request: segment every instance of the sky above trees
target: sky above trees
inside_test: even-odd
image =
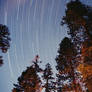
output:
[[[13,83],[16,83],[17,79],[17,78],[26,67],[30,65],[36,54],[39,54],[40,58],[43,62],[42,66],[43,65],[44,65],[48,62],[54,67],[55,62],[55,58],[57,54],[58,46],[64,36],[67,36],[66,32],[67,28],[65,27],[61,27],[60,25],[61,19],[65,12],[65,7],[66,3],[70,0],[0,0],[0,24],[3,24],[7,25],[10,31],[11,35],[12,42],[11,43],[11,47],[8,53],[4,55],[5,59],[5,63],[0,69],[0,91],[3,92],[10,92],[13,86]],[[90,0],[80,0],[83,2],[90,5],[92,4],[92,1]]]

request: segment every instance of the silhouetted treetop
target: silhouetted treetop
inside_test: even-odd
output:
[[[44,85],[42,86],[45,88],[45,92],[52,92],[54,89],[54,92],[55,92],[55,82],[52,80],[54,79],[52,69],[50,64],[48,63],[47,63],[43,72],[43,76],[42,76],[44,81],[45,81]]]
[[[43,78],[45,79],[49,78],[47,79],[53,79],[52,75],[53,75],[52,69],[50,64],[48,64],[50,63],[46,64],[46,67],[44,71]]]
[[[21,92],[39,92],[41,87],[41,80],[38,73],[41,72],[42,72],[42,70],[39,66],[38,63],[38,59],[34,59],[36,60],[32,62],[34,63],[29,67],[26,67],[28,68],[24,71],[22,73],[20,77],[18,77],[18,83],[16,84],[14,84],[14,87],[12,91],[13,92],[13,91],[18,92],[16,91]]]
[[[67,7],[65,13],[66,11],[65,15],[66,14],[63,18],[62,23],[61,21],[62,26],[63,24],[67,24],[67,25],[69,29],[68,33],[72,36],[75,36],[77,33],[78,32],[82,29],[85,31],[86,31],[86,33],[90,36],[91,35],[92,37],[92,30],[91,32],[92,26],[92,7],[90,7],[84,4],[78,0],[74,0],[76,1],[72,1],[68,3],[67,2]]]

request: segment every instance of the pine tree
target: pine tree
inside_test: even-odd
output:
[[[43,73],[43,76],[42,76],[45,82],[45,83],[43,87],[45,88],[45,92],[53,92],[51,91],[55,92],[55,82],[53,81],[54,77],[52,76],[53,74],[52,69],[50,64],[48,62],[48,65],[47,63]]]
[[[78,92],[77,89],[81,88],[79,86],[79,84],[77,84],[76,79],[78,75],[78,74],[75,70],[77,66],[77,62],[75,58],[76,58],[76,50],[73,45],[73,44],[69,38],[66,37],[61,41],[59,50],[58,51],[59,54],[56,58],[57,66],[56,67],[58,71],[57,78],[57,86],[58,92],[62,91],[60,90],[65,91],[71,91],[75,90],[77,92]]]
[[[40,92],[41,86],[41,80],[38,74],[38,72],[41,72],[43,70],[39,67],[38,63],[38,59],[34,59],[37,60],[33,62],[33,63],[29,68],[28,66],[26,70],[22,72],[22,74],[18,79],[18,83],[13,85],[15,86],[12,92]],[[36,55],[36,57],[37,57],[37,56]]]
[[[92,67],[92,66],[88,66],[89,63],[90,65],[92,61],[90,55],[88,54],[90,52],[89,49],[91,48],[92,44],[92,29],[91,31],[92,27],[92,7],[86,5],[81,2],[79,1],[81,0],[71,0],[68,4],[67,2],[67,7],[65,12],[65,16],[63,17],[63,21],[61,22],[62,26],[64,24],[66,24],[68,28],[69,28],[68,33],[69,34],[73,44],[76,48],[77,53],[76,58],[77,62],[79,62],[79,67],[78,67],[81,72],[82,73],[84,82],[87,84],[87,88],[89,84],[89,87],[92,83],[91,81],[92,79],[91,77],[90,82],[87,82],[88,78],[90,78],[91,75],[92,77],[92,74],[89,67]],[[85,73],[89,76],[87,77],[84,76],[85,74],[84,72],[87,72]],[[90,86],[89,88],[90,90],[88,91],[91,91],[92,90]],[[89,70],[90,72],[90,73],[88,72]],[[86,65],[87,67],[84,66]],[[89,52],[87,53],[85,52]],[[78,58],[80,59],[77,59]]]

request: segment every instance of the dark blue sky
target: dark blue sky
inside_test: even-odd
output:
[[[18,76],[20,76],[21,72],[26,69],[27,66],[31,65],[31,62],[35,56],[35,55],[39,54],[41,59],[43,63],[42,65],[44,65],[48,62],[50,62],[50,63],[54,69],[55,62],[55,58],[57,53],[59,43],[60,43],[63,37],[67,36],[66,32],[67,28],[63,27],[60,26],[60,22],[63,15],[64,15],[66,2],[70,1],[68,0],[0,0],[0,23],[3,24],[7,25],[10,31],[12,40],[11,42],[11,46],[7,54],[4,55],[4,64],[0,69],[0,92],[11,92],[12,86],[13,88],[13,83],[16,83],[17,81]],[[81,1],[87,4],[92,4],[92,0],[83,0]]]

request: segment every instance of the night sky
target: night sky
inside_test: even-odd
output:
[[[27,66],[30,66],[32,61],[37,53],[40,57],[40,59],[43,63],[40,65],[42,66],[49,62],[52,66],[54,71],[56,65],[55,58],[57,54],[57,51],[59,47],[59,44],[64,37],[67,36],[66,32],[68,29],[64,26],[65,27],[60,26],[61,19],[65,12],[65,8],[66,3],[70,0],[0,0],[0,24],[4,24],[7,25],[10,31],[12,40],[10,44],[11,44],[11,46],[7,53],[3,55],[4,57],[4,64],[1,68],[0,66],[0,92],[11,92],[11,91],[13,87],[13,83],[17,83],[17,78],[21,75],[22,71],[26,69]],[[92,5],[92,0],[80,0],[84,3],[87,4]]]

